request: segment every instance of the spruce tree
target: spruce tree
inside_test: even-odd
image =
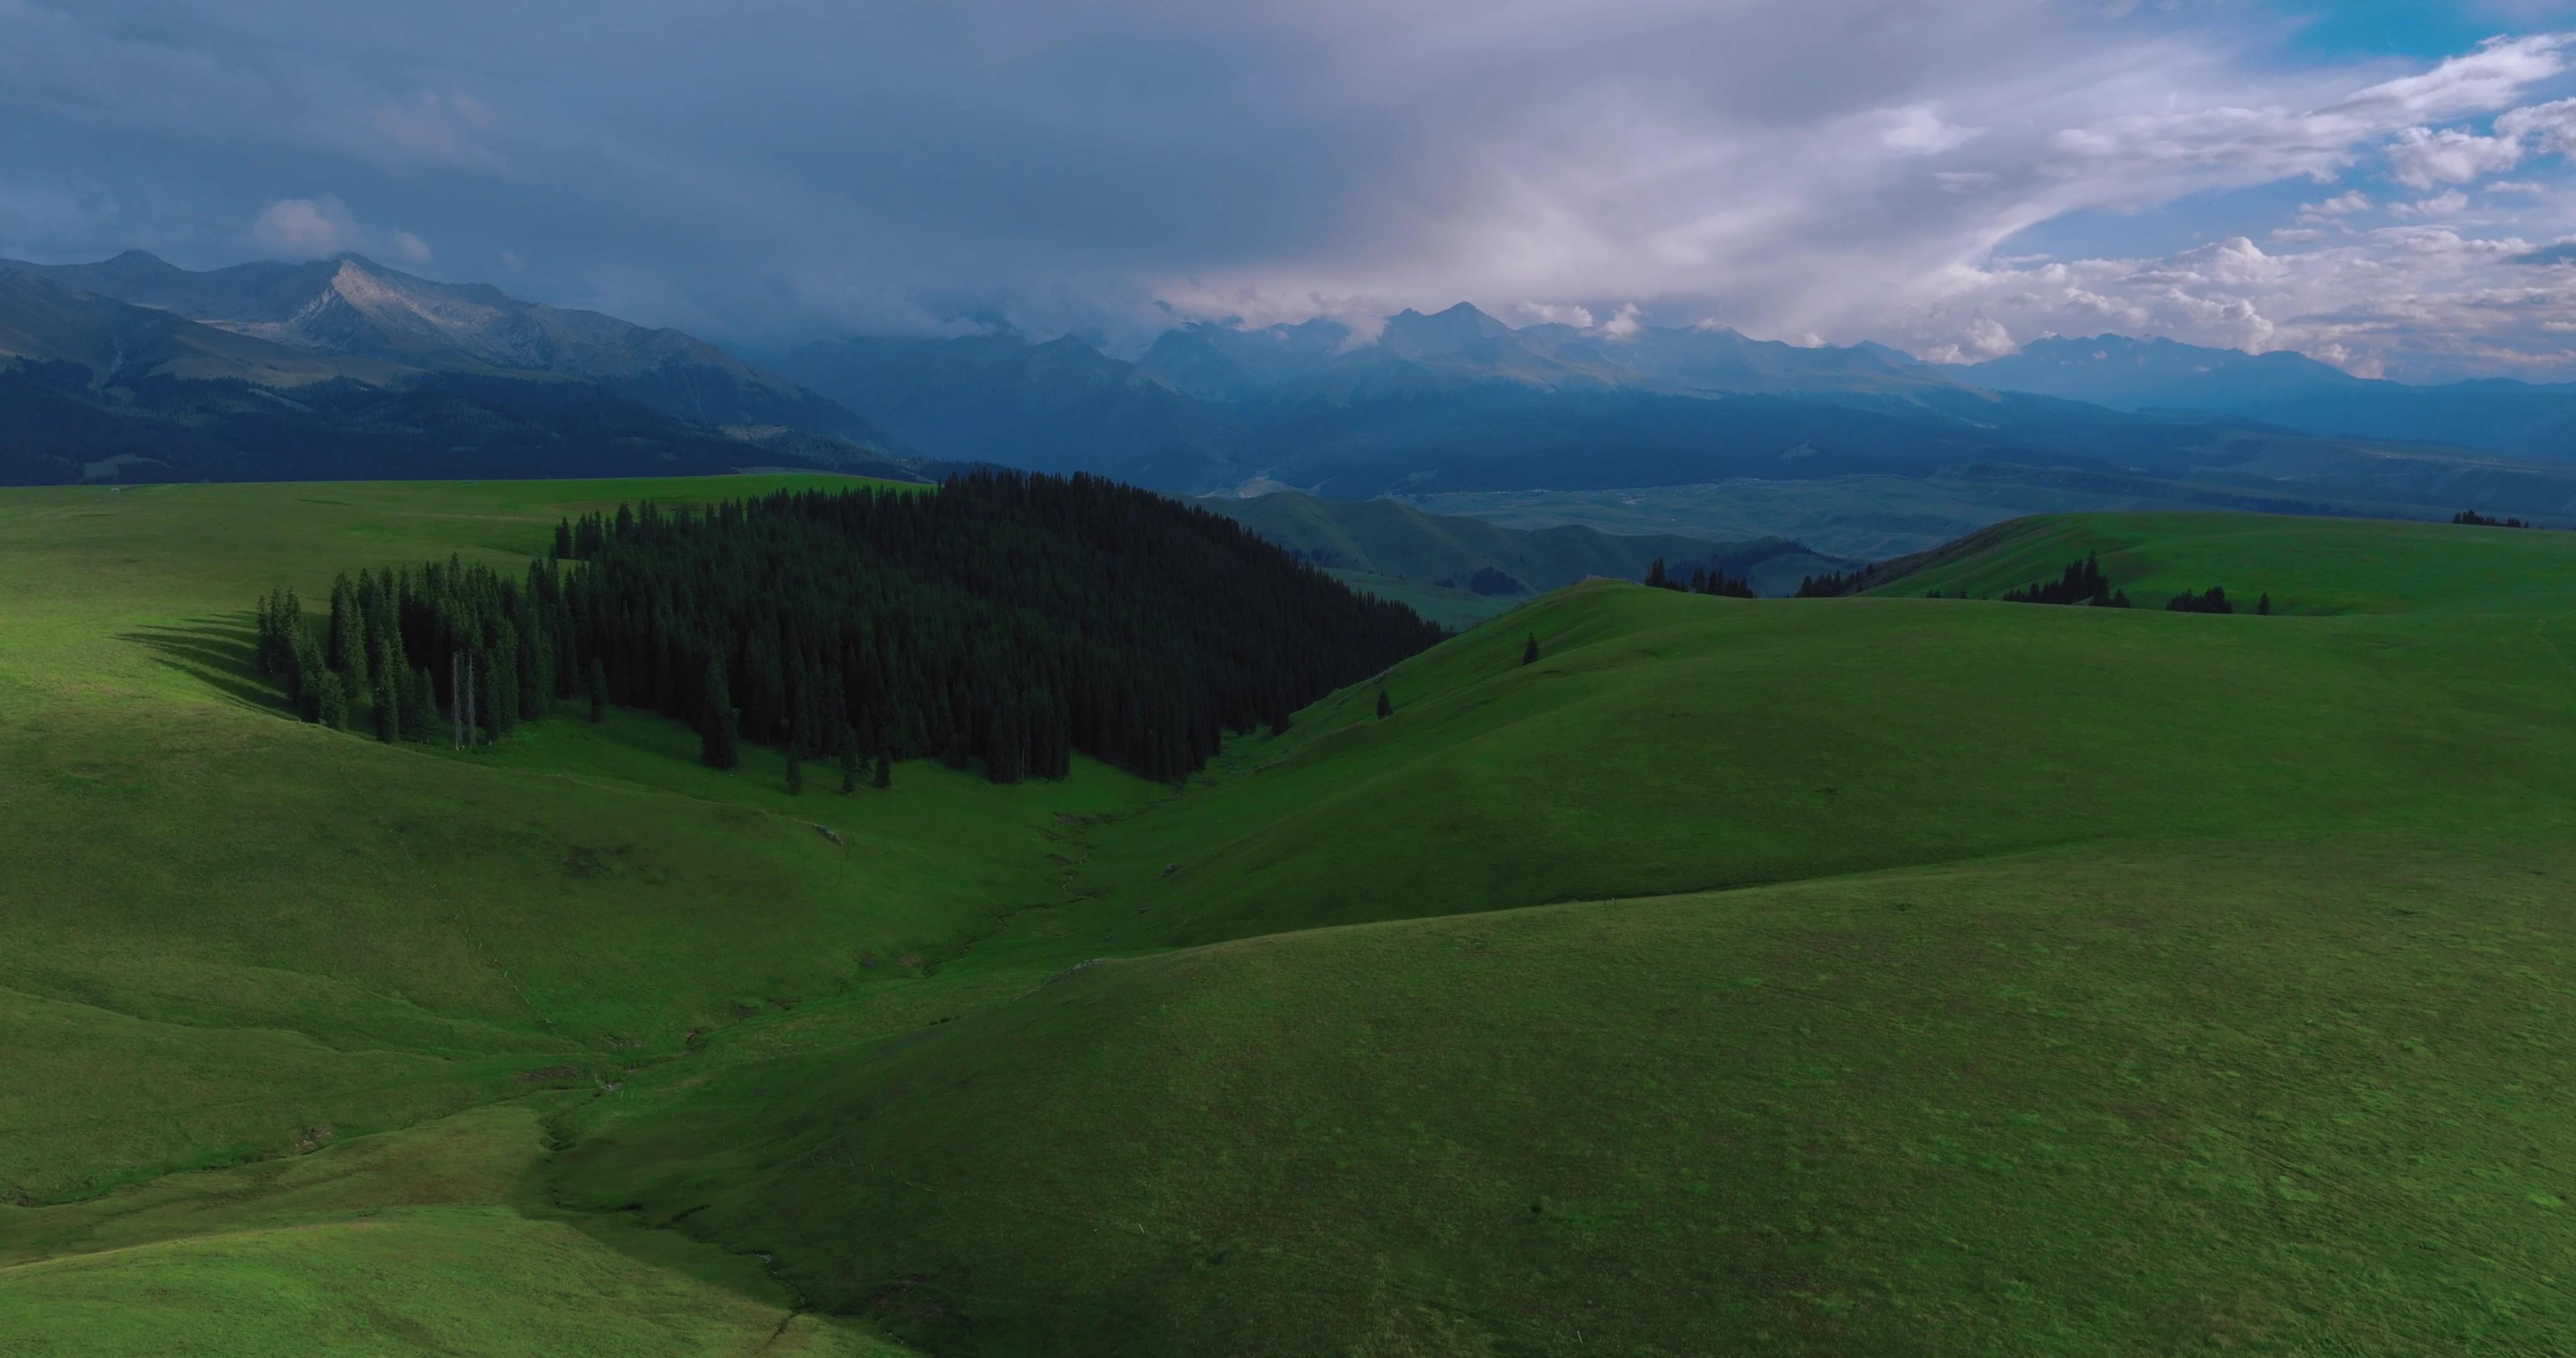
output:
[[[323,724],[337,730],[347,730],[350,725],[350,689],[346,677],[337,672],[325,669],[315,679],[316,694],[315,705],[317,719]]]
[[[1377,697],[1376,706],[1376,716],[1381,719],[1388,718],[1393,714],[1394,709],[1387,692],[1383,688]]]
[[[396,662],[392,654],[390,637],[378,635],[374,642],[375,653],[371,668],[376,677],[372,687],[373,718],[377,737],[383,743],[397,743],[401,735],[401,690],[405,672]]]
[[[726,676],[720,663],[710,659],[707,666],[700,703],[699,726],[702,743],[702,762],[711,768],[730,770],[740,765],[736,727],[737,715],[733,706]]]
[[[401,729],[403,740],[425,742],[433,739],[438,723],[434,678],[430,671],[424,667],[414,669],[406,677],[403,688],[404,708]]]
[[[1525,666],[1535,664],[1539,658],[1539,649],[1533,632],[1527,638],[1521,658],[1521,663]]]
[[[876,789],[888,789],[891,785],[891,761],[890,754],[881,749],[877,755],[870,786]]]
[[[2263,592],[2258,599],[2256,610],[2257,615],[2269,616],[2272,611],[2272,604],[2267,592]]]
[[[785,780],[786,791],[793,796],[801,795],[803,786],[802,763],[802,743],[800,739],[790,739],[786,753]]]
[[[589,719],[593,724],[604,723],[607,719],[608,699],[608,682],[604,665],[597,657],[593,657],[587,668],[585,684],[589,709]]]
[[[838,738],[838,760],[841,772],[841,792],[846,795],[854,793],[858,786],[860,757],[855,729],[845,724]]]

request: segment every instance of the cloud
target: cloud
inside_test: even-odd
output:
[[[273,202],[260,212],[251,227],[252,238],[265,250],[279,257],[298,260],[329,256],[357,248],[360,231],[346,204],[333,196],[312,199],[286,199]]]
[[[362,225],[343,200],[330,194],[314,198],[291,198],[272,201],[253,219],[249,237],[264,252],[279,259],[302,260],[327,257],[347,252],[374,251],[402,263],[421,265],[432,261],[432,250],[419,236],[405,230],[379,230]]]
[[[2395,205],[2391,209],[2392,214],[2399,217],[2447,217],[2463,212],[2469,207],[2469,198],[2457,189],[2433,197]]]
[[[2576,146],[2576,97],[2512,110],[2498,117],[2493,128],[2499,136],[2531,141],[2538,152],[2563,156]]]
[[[1982,134],[1982,129],[1958,127],[1945,122],[1936,109],[1929,105],[1916,105],[1907,108],[1882,111],[1884,125],[1878,136],[1882,144],[1901,153],[1921,155],[1938,155],[1966,144]]]
[[[2393,180],[2421,192],[2446,183],[2465,183],[2515,166],[2524,154],[2520,140],[2514,136],[2484,137],[2458,129],[2431,130],[2422,126],[2405,129],[2386,148]]]
[[[1595,325],[1594,312],[1580,305],[1543,304],[1524,300],[1514,308],[1515,313],[1526,322],[1570,325],[1580,329],[1589,329]]]
[[[0,231],[28,253],[95,258],[140,241],[200,267],[261,251],[353,249],[550,299],[764,345],[853,329],[940,329],[988,315],[1040,332],[1101,327],[1132,336],[1189,316],[1266,323],[1332,315],[1364,331],[1388,311],[1469,300],[1512,318],[1579,314],[1607,327],[1721,314],[1751,332],[1976,349],[1986,320],[2017,337],[2072,323],[2345,348],[2400,364],[2443,361],[2440,336],[2348,333],[2297,319],[2453,288],[2504,286],[2445,254],[2360,230],[2376,197],[2434,202],[2516,146],[2513,173],[2548,190],[2481,206],[2498,224],[2462,235],[2547,241],[2576,233],[2576,194],[2564,193],[2570,37],[2534,31],[2460,51],[2333,61],[2288,46],[2296,25],[2247,5],[2136,5],[2116,21],[2064,0],[1816,0],[1794,8],[1733,0],[1350,0],[1219,6],[1124,0],[1077,8],[1007,0],[980,7],[724,7],[636,0],[605,28],[576,8],[465,0],[399,17],[291,0],[0,1],[0,203],[15,189],[77,191],[83,212],[0,210]],[[2467,324],[2461,355],[2501,342],[2470,307],[2424,302],[2401,325]],[[2241,237],[2295,243],[2334,266],[2195,253]],[[2313,222],[2288,223],[2272,185],[2305,180]]]

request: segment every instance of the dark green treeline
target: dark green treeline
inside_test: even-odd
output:
[[[1406,608],[1355,594],[1220,516],[1103,479],[976,472],[929,494],[866,490],[788,493],[696,511],[641,506],[558,525],[552,560],[531,563],[524,582],[457,561],[357,577],[334,590],[333,625],[319,638],[290,594],[260,605],[263,664],[310,718],[350,726],[360,702],[390,701],[396,738],[439,739],[438,711],[493,736],[567,698],[647,708],[696,724],[707,763],[730,768],[746,741],[855,769],[903,758],[981,759],[995,781],[1062,776],[1077,749],[1156,779],[1180,778],[1205,764],[1227,732],[1284,726],[1292,710],[1429,646],[1442,634]],[[341,663],[344,631],[367,639]]]

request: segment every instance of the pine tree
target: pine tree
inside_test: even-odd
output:
[[[589,708],[589,719],[593,724],[603,723],[607,720],[608,698],[608,683],[604,666],[597,657],[593,657],[588,665],[585,683]]]
[[[406,678],[403,691],[404,711],[400,734],[407,741],[424,742],[432,739],[438,723],[434,678],[426,667],[414,669]]]
[[[349,729],[351,704],[347,679],[338,672],[325,669],[315,679],[315,708],[317,721],[336,730]]]
[[[727,770],[735,769],[740,763],[736,725],[738,714],[733,706],[726,676],[720,664],[710,659],[707,666],[700,703],[699,724],[702,743],[702,762],[712,768]]]
[[[367,676],[369,648],[364,615],[360,608],[356,588],[345,574],[336,580],[331,596],[326,665],[347,678],[353,686],[362,685]]]
[[[876,789],[888,789],[891,785],[891,758],[887,752],[880,750],[876,759],[870,786]]]
[[[1539,658],[1539,649],[1533,632],[1527,638],[1521,658],[1521,663],[1525,666],[1535,664]]]
[[[858,786],[860,757],[855,729],[845,724],[837,740],[838,761],[841,772],[841,792],[846,795],[854,793]]]
[[[372,689],[373,716],[377,738],[384,743],[397,743],[401,735],[401,689],[405,671],[396,662],[392,654],[392,641],[388,636],[380,635],[375,638],[375,654],[371,668],[376,676]]]
[[[786,791],[792,796],[801,796],[803,786],[802,763],[802,743],[800,739],[791,739],[786,752],[785,781]]]
[[[2267,591],[2259,596],[2255,612],[2259,615],[2267,616],[2272,613],[2272,605]]]
[[[1390,717],[1395,711],[1387,692],[1382,689],[1377,698],[1376,705],[1376,714],[1378,718],[1383,719]]]
[[[1653,588],[1666,588],[1669,584],[1666,565],[1662,556],[1652,559],[1644,584]]]

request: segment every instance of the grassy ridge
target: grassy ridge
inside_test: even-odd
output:
[[[1384,683],[1399,715],[1376,722],[1370,685],[1317,705],[1284,737],[1245,743],[1236,776],[1172,805],[1100,830],[1082,882],[1132,911],[1115,936],[1186,944],[1281,929],[1624,895],[1665,894],[1967,858],[2073,842],[2385,825],[2514,823],[2532,807],[2576,806],[2567,661],[2535,623],[2433,615],[2329,620],[2198,619],[2143,612],[1932,605],[1921,601],[1731,601],[1603,585],[1559,595],[1515,613],[1510,628],[1458,639],[1402,667]],[[1541,663],[1519,666],[1521,635],[1536,632]]]

